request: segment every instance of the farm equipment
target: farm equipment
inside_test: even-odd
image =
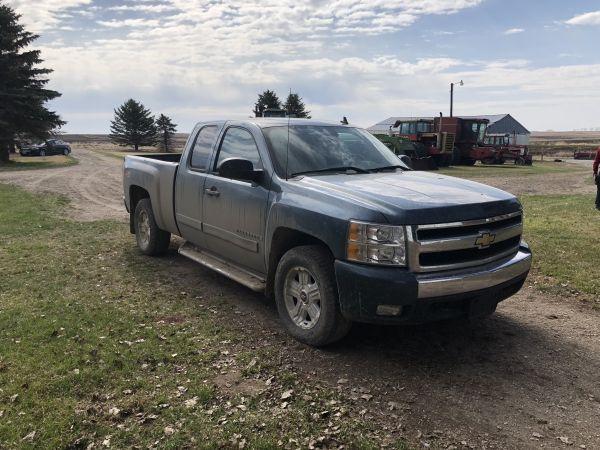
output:
[[[453,149],[452,164],[472,166],[478,161],[490,160],[496,157],[496,149],[491,146],[487,146],[483,143],[486,129],[489,122],[487,119],[451,117],[442,117],[442,116],[435,118],[435,128],[442,133],[451,133],[455,136]]]
[[[484,140],[485,144],[495,147],[496,153],[493,158],[482,160],[482,163],[487,164],[503,164],[508,161],[513,161],[515,165],[532,165],[532,157],[529,153],[528,147],[524,145],[519,145],[511,144],[510,139],[510,135],[506,134],[488,134]]]
[[[398,120],[390,128],[388,135],[380,134],[374,135],[399,155],[406,155],[411,159],[412,167],[417,170],[432,170],[450,165],[452,161],[452,153],[454,146],[454,134],[447,132],[435,132],[435,122],[433,118],[408,118],[406,119]]]
[[[592,160],[594,159],[596,155],[596,151],[587,151],[575,150],[573,154],[573,158],[575,159],[584,160]]]
[[[487,146],[482,143],[488,121],[487,119],[465,119],[457,117],[445,117],[441,116],[433,118],[410,118],[397,120],[390,128],[388,134],[376,134],[375,136],[391,148],[395,153],[410,156],[414,168],[420,170],[429,170],[452,165],[473,165],[478,160],[490,160],[496,157],[497,150],[492,146]]]

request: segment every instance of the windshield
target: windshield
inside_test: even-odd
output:
[[[275,168],[280,176],[285,177],[286,159],[289,175],[300,173],[346,167],[351,167],[365,171],[391,166],[399,166],[406,167],[392,151],[368,132],[357,128],[337,126],[301,125],[294,125],[289,127],[289,154],[287,154],[288,144],[288,126],[280,126],[263,128],[263,132],[275,163]]]

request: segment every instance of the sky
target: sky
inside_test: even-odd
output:
[[[291,91],[300,94],[314,118],[338,122],[345,115],[351,123],[366,127],[391,116],[430,116],[449,113],[449,83],[463,80],[464,85],[455,87],[454,114],[463,115],[509,113],[531,130],[565,130],[600,127],[600,0],[581,0],[185,0],[4,0],[19,13],[28,30],[41,34],[34,47],[41,49],[45,66],[54,69],[49,86],[63,94],[49,105],[69,123],[62,130],[69,133],[107,133],[114,109],[131,97],[140,101],[155,113],[171,116],[181,133],[189,131],[196,122],[214,119],[237,119],[250,117],[258,93],[271,88],[283,98]]]

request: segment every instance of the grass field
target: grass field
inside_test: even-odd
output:
[[[5,171],[21,170],[42,169],[57,167],[63,167],[77,164],[77,160],[71,156],[60,155],[40,157],[23,157],[19,155],[11,155],[11,158],[8,164],[0,164],[0,172]]]
[[[598,245],[600,233],[600,213],[594,207],[594,197],[590,195],[538,195],[521,197],[525,213],[525,237],[534,251],[534,273],[541,276],[539,283],[541,287],[550,288],[562,291],[580,292],[600,306],[600,249]]]
[[[524,176],[545,174],[562,173],[582,170],[581,168],[571,164],[546,161],[534,161],[533,165],[529,166],[518,166],[513,164],[495,165],[486,165],[478,163],[474,166],[453,166],[445,168],[439,170],[439,172],[448,175],[465,178],[483,178],[493,176],[516,176],[520,177]]]
[[[0,185],[0,374],[0,448],[85,448],[91,444],[116,448],[151,447],[237,448],[242,442],[252,448],[273,448],[292,442],[306,449],[311,442],[353,442],[353,448],[375,448],[368,439],[372,425],[340,402],[335,391],[316,384],[297,384],[296,371],[280,365],[270,346],[260,344],[250,353],[235,346],[248,338],[221,318],[221,312],[235,307],[215,296],[207,307],[200,288],[179,285],[171,269],[172,259],[142,257],[136,250],[126,224],[104,221],[81,224],[63,219],[61,212],[68,201],[56,196],[35,197],[17,188]],[[405,448],[402,439],[395,446]]]

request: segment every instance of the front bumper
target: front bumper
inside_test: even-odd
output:
[[[503,260],[468,270],[427,274],[414,274],[403,268],[369,266],[339,261],[334,262],[342,315],[354,321],[380,323],[417,323],[468,315],[483,315],[494,310],[497,303],[511,296],[521,288],[530,269],[532,257],[528,247],[521,247],[517,254],[507,260]],[[396,307],[399,313],[393,316],[377,314],[377,308],[381,305]]]

